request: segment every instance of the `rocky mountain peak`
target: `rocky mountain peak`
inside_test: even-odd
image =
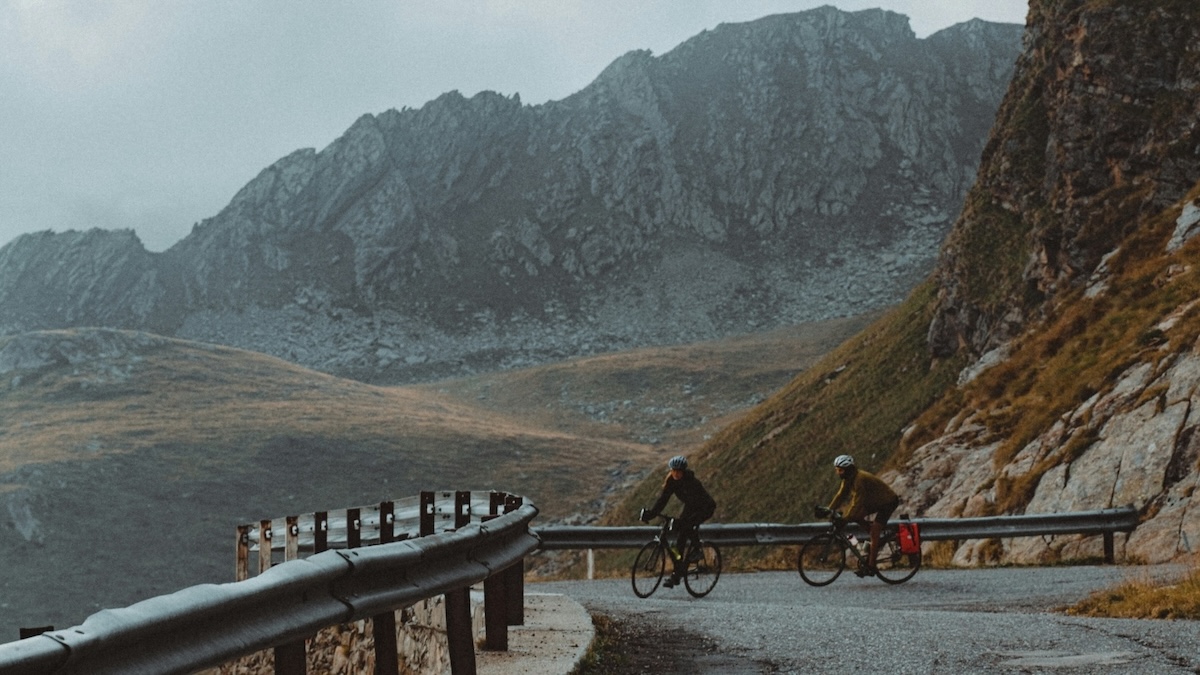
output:
[[[639,345],[696,340],[864,311],[897,301],[927,271],[975,173],[981,149],[1019,48],[1022,27],[982,24],[918,41],[902,15],[876,10],[848,13],[829,7],[714,28],[657,57],[643,50],[621,56],[583,90],[563,100],[533,107],[490,91],[469,97],[451,91],[421,107],[363,116],[326,149],[295,151],[263,171],[224,208],[164,254],[143,254],[139,261],[155,274],[154,286],[131,308],[99,309],[70,294],[69,270],[39,282],[40,293],[62,294],[64,308],[17,314],[0,305],[0,333],[88,323],[157,331],[264,351],[333,372],[384,381],[402,381]],[[19,284],[24,277],[15,266],[0,276]],[[50,258],[59,244],[51,237],[40,243]]]

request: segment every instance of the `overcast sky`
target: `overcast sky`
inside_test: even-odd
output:
[[[973,17],[1024,24],[1028,0],[362,0],[350,3],[317,0],[0,0],[0,247],[22,233],[41,230],[134,229],[148,249],[160,252],[188,234],[193,224],[218,212],[246,182],[280,157],[302,147],[324,148],[363,114],[421,105],[452,89],[468,97],[484,89],[519,95],[526,105],[561,99],[589,84],[612,60],[633,49],[649,49],[658,56],[706,28],[830,4],[849,12],[878,6],[908,15],[918,38]]]

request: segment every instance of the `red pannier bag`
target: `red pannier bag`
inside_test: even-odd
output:
[[[921,550],[919,528],[917,524],[909,521],[907,515],[902,515],[901,520],[898,525],[897,537],[901,554],[919,554]]]

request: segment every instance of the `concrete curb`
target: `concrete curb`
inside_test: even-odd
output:
[[[478,651],[476,657],[477,675],[565,675],[573,670],[588,650],[595,636],[594,626],[590,615],[582,605],[564,594],[532,593],[525,593],[525,625],[508,627],[508,651]]]

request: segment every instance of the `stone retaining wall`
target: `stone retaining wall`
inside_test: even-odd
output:
[[[405,675],[438,675],[451,673],[445,622],[444,597],[439,596],[396,611],[397,641],[401,673]],[[307,642],[307,656],[308,672],[335,675],[371,675],[374,671],[375,657],[372,623],[369,619],[325,628]],[[199,675],[274,675],[274,652],[267,649],[214,669],[204,671]],[[482,594],[471,592],[473,634],[482,635],[484,630]]]

